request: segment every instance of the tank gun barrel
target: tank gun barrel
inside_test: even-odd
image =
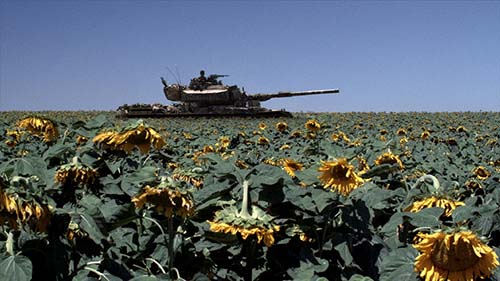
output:
[[[266,101],[273,98],[289,97],[298,96],[312,95],[321,94],[335,94],[340,93],[340,89],[322,89],[320,90],[298,91],[282,91],[277,93],[269,94],[259,94],[249,95],[248,98],[249,100],[258,101]]]

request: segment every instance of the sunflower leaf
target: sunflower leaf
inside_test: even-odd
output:
[[[27,281],[31,280],[32,276],[32,265],[31,261],[27,257],[20,255],[13,255],[15,256],[0,257],[1,261],[0,262],[0,280],[11,281],[22,281],[26,280]]]

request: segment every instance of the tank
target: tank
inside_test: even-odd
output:
[[[171,105],[153,104],[145,104],[123,105],[118,108],[119,114],[123,117],[129,118],[158,117],[178,117],[201,116],[253,116],[260,117],[264,116],[275,117],[282,117],[292,116],[291,113],[285,110],[272,110],[261,107],[261,102],[274,98],[280,98],[309,95],[326,94],[336,94],[340,92],[339,89],[330,89],[299,91],[283,91],[275,93],[257,94],[248,94],[242,89],[235,85],[230,86],[222,83],[220,79],[229,75],[213,74],[205,78],[205,72],[202,70],[199,77],[191,79],[189,85],[183,85],[179,83],[170,84],[161,76],[161,80],[165,97],[170,101],[175,102]]]

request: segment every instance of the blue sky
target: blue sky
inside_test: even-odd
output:
[[[170,103],[164,98],[159,76],[165,76],[170,83],[176,80],[167,68],[179,73],[185,84],[203,68],[208,73],[230,74],[223,82],[243,86],[248,93],[265,93],[286,90],[302,90],[326,88],[341,88],[341,94],[277,99],[262,103],[264,107],[309,112],[392,111],[500,111],[500,1],[268,1],[13,1],[0,1],[0,110],[113,110],[123,103]]]

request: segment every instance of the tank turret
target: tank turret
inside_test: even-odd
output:
[[[164,87],[163,90],[166,98],[176,104],[159,108],[156,104],[155,109],[151,108],[151,117],[170,116],[292,116],[289,112],[282,110],[271,110],[260,107],[260,102],[275,98],[291,97],[308,95],[329,94],[336,94],[340,92],[339,89],[329,89],[302,91],[295,92],[289,91],[284,91],[275,93],[246,95],[246,92],[235,85],[224,85],[219,79],[229,75],[213,74],[205,78],[205,72],[202,70],[199,77],[193,78],[190,82],[188,86],[177,83],[169,85],[165,79],[161,76],[161,81]],[[132,106],[120,106],[119,110],[125,117],[149,117],[146,113],[145,105],[140,105],[140,112]]]

